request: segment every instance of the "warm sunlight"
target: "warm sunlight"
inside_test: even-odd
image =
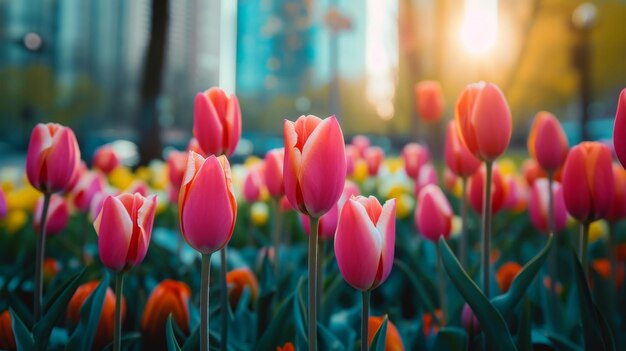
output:
[[[461,40],[466,49],[472,54],[477,55],[482,55],[489,51],[495,43],[497,36],[498,27],[497,10],[497,0],[466,0],[465,5],[465,12],[461,29]]]

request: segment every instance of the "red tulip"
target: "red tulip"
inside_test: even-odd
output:
[[[319,217],[331,209],[339,199],[345,183],[346,173],[346,161],[343,134],[335,116],[322,120],[317,117],[310,115],[301,117],[295,122],[285,121],[284,127],[285,147],[284,170],[284,183],[286,195],[292,205],[302,213],[315,217]]]
[[[444,155],[446,164],[450,170],[460,177],[468,177],[475,173],[478,169],[480,167],[481,161],[474,156],[467,148],[460,139],[458,135],[458,131],[453,120],[448,125],[445,142]]]
[[[549,231],[548,225],[549,213],[549,187],[547,179],[538,179],[532,186],[530,197],[529,216],[532,224],[539,230],[546,233]],[[555,233],[557,233],[565,228],[567,220],[567,212],[565,206],[562,187],[559,182],[553,182],[552,187],[553,200]]]
[[[369,176],[376,176],[382,163],[384,159],[385,155],[384,151],[379,146],[373,146],[366,149],[363,157],[367,164],[368,172]]]
[[[182,234],[191,247],[203,254],[209,254],[219,250],[226,245],[231,238],[235,223],[237,212],[237,205],[231,181],[230,168],[229,162],[225,156],[216,157],[212,155],[205,159],[200,155],[191,151],[188,158],[187,170],[181,187],[179,201],[179,218]]]
[[[467,194],[470,205],[477,213],[482,214],[483,208],[484,187],[485,179],[485,168],[484,164],[469,180],[468,194]],[[498,168],[494,164],[492,178],[492,213],[497,213],[503,206],[507,196],[506,191],[506,186],[503,177]]]
[[[57,234],[66,228],[69,218],[69,207],[66,201],[62,196],[54,194],[50,199],[50,201],[46,219],[44,232],[49,236]],[[39,234],[41,217],[43,209],[43,204],[44,198],[42,195],[37,202],[33,218],[33,226],[36,232]]]
[[[613,137],[615,152],[622,166],[626,165],[626,88],[620,92],[619,99],[616,114],[614,126]]]
[[[278,346],[276,349],[276,351],[295,351],[295,348],[292,342],[286,342],[282,347]]]
[[[124,193],[117,196],[109,196],[105,198],[100,212],[94,222],[94,227],[98,236],[98,246],[101,262],[112,271],[119,272],[127,270],[142,262],[147,252],[151,237],[156,206],[156,195],[145,198],[139,194]]]
[[[358,151],[357,154],[359,158],[363,158],[365,154],[365,151],[369,148],[371,144],[370,140],[367,136],[361,135],[357,135],[352,138],[351,145]]]
[[[165,329],[168,316],[171,314],[177,325],[185,334],[189,334],[189,325],[190,321],[188,303],[191,296],[191,291],[188,285],[182,282],[166,279],[157,285],[152,291],[145,305],[141,322],[141,331],[146,340],[150,340],[153,345],[164,345],[166,341],[165,334]]]
[[[237,269],[234,269],[227,273],[226,278],[228,289],[229,301],[233,310],[237,307],[242,294],[245,288],[249,289],[250,295],[249,303],[252,307],[258,295],[259,288],[259,284],[257,279],[250,269],[246,268],[241,268]]]
[[[438,121],[443,114],[445,101],[444,101],[443,92],[440,83],[437,81],[420,81],[415,87],[416,104],[418,113],[421,118],[428,123],[433,123]]]
[[[94,153],[93,160],[93,164],[94,168],[98,169],[107,174],[108,174],[120,165],[120,161],[118,156],[114,149],[109,144],[105,144],[97,149]]]
[[[468,85],[463,91],[456,105],[455,114],[455,122],[460,138],[468,149],[477,157],[485,161],[493,161],[505,152],[510,140],[512,131],[512,117],[506,99],[498,87],[492,83],[481,82]]]
[[[70,182],[68,186],[65,190],[67,192],[74,191],[74,189],[77,185],[79,181],[88,170],[86,165],[84,161],[81,160],[78,167],[74,173]]]
[[[428,149],[416,143],[410,143],[405,145],[402,152],[406,174],[412,179],[414,180],[418,177],[420,169],[422,168],[422,166],[430,161],[430,155]]]
[[[395,214],[396,208],[395,199],[389,200],[382,207],[375,197],[356,196],[348,200],[342,207],[334,244],[336,258],[339,269],[346,282],[358,290],[367,291],[374,289],[386,280],[390,273],[393,263],[395,239]]]
[[[75,206],[80,212],[85,213],[89,211],[93,199],[96,194],[103,191],[106,186],[106,181],[100,173],[96,172],[87,171],[82,176],[77,185],[72,189],[73,197],[73,201]]]
[[[174,190],[178,191],[180,189],[186,169],[187,162],[188,152],[171,151],[168,155],[167,161],[169,182]]]
[[[12,326],[12,319],[9,310],[4,310],[0,315],[0,349],[5,350],[16,350],[17,348],[16,342]]]
[[[553,114],[541,110],[536,116],[532,125],[530,133],[528,137],[528,151],[531,157],[536,160],[543,169],[548,172],[554,172],[561,168],[566,159],[569,148],[567,138],[559,122]]]
[[[506,196],[504,202],[502,206],[503,209],[512,210],[513,212],[520,213],[526,209],[528,200],[528,191],[524,183],[518,180],[516,176],[510,175],[504,176],[505,192]]]
[[[385,339],[385,351],[404,351],[404,346],[400,335],[397,329],[393,323],[389,319],[387,322],[387,327]],[[368,344],[371,346],[374,337],[382,325],[384,318],[382,317],[370,316],[368,320]]]
[[[611,208],[609,212],[606,217],[607,220],[612,221],[617,221],[626,218],[626,170],[618,164],[613,163],[613,167],[614,189],[613,198]]]
[[[590,222],[605,217],[611,209],[613,197],[614,184],[611,153],[606,145],[596,142],[583,142],[571,149],[564,166],[562,183],[565,203],[567,210],[573,217],[582,222]]]
[[[224,155],[229,156],[233,154],[241,137],[241,113],[237,97],[233,93],[229,98],[224,91],[219,88],[214,87],[204,92],[196,94],[194,109],[194,120],[193,133],[204,153],[208,155]]]
[[[53,193],[68,190],[74,175],[79,166],[80,158],[80,151],[74,133],[70,128],[58,124],[50,123],[48,124],[39,124],[33,129],[29,144],[26,161],[26,171],[30,184],[40,191],[46,193]]]
[[[423,188],[418,197],[415,215],[416,226],[421,234],[427,239],[436,243],[441,235],[446,241],[451,234],[452,226],[453,212],[448,200],[441,190],[437,185],[430,184]]]
[[[243,194],[247,202],[253,202],[258,201],[261,197],[262,191],[265,186],[264,174],[265,172],[264,168],[264,164],[261,162],[250,167],[244,181]]]
[[[279,198],[284,195],[283,169],[284,163],[284,148],[271,149],[266,153],[264,161],[265,165],[264,169],[265,171],[264,176],[267,189],[271,196],[275,198]]]

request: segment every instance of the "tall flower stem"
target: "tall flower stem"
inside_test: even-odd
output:
[[[200,351],[208,351],[209,341],[209,291],[210,269],[211,254],[203,254],[201,264],[201,291],[200,312],[201,316],[200,321]]]
[[[589,230],[590,222],[583,222],[581,226],[581,230],[580,236],[579,247],[580,259],[586,278],[588,277],[588,259],[587,255],[588,243]]]
[[[34,323],[37,323],[41,319],[42,311],[43,277],[43,264],[45,253],[45,245],[46,235],[45,231],[47,216],[51,195],[50,193],[44,193],[44,199],[43,208],[40,221],[39,235],[37,239],[36,250],[35,279],[34,306]]]
[[[324,324],[324,317],[322,305],[322,300],[324,289],[324,281],[325,277],[324,266],[324,260],[326,248],[326,245],[324,241],[320,241],[318,236],[317,269],[317,283],[316,302],[318,310],[318,317]]]
[[[370,291],[362,291],[362,306],[361,329],[361,351],[368,351],[368,331],[369,313]]]
[[[492,161],[486,161],[485,164],[486,170],[486,174],[484,188],[482,223],[483,228],[481,241],[482,241],[481,263],[483,276],[483,292],[489,300],[490,294],[490,251],[491,229],[491,222],[492,218],[491,207],[492,209],[491,200],[492,174]]]
[[[448,306],[446,289],[445,282],[445,273],[444,273],[442,260],[440,250],[436,248],[436,267],[438,278],[438,287],[440,291],[441,308],[442,308],[444,318],[444,322],[447,317],[448,315]]]
[[[318,237],[318,231],[319,219],[312,216],[310,218],[310,233],[308,241],[308,267],[309,271],[308,294],[308,331],[309,351],[317,351],[317,330],[316,326],[317,322],[317,300],[316,296],[317,288],[317,259]]]
[[[552,316],[553,323],[558,323],[559,318],[558,313],[556,308],[558,301],[556,286],[558,274],[558,249],[557,245],[554,245],[549,252],[548,261],[548,268],[550,279],[550,293],[549,298],[550,302],[550,312]],[[548,171],[548,230],[552,235],[556,235],[554,202],[553,181],[553,173]]]
[[[467,201],[466,197],[467,185],[467,177],[462,177],[462,193],[460,201],[461,217],[462,226],[461,224],[460,250],[460,261],[464,269],[468,269],[468,241],[469,241],[467,229]]]
[[[274,243],[274,252],[275,256],[274,263],[274,269],[275,277],[278,279],[280,271],[280,257],[279,253],[281,241],[282,230],[283,214],[280,208],[280,198],[273,198],[272,202],[274,209],[274,229],[273,237]]]
[[[227,262],[226,258],[227,252],[227,246],[224,246],[220,251],[220,260],[221,264],[220,275],[220,289],[221,323],[221,350],[226,351],[228,343],[228,290],[226,281],[227,269]]]
[[[89,213],[87,212],[81,216],[82,218],[81,228],[80,233],[80,261],[84,266],[86,263],[86,261],[84,249],[86,244],[87,233],[89,222]]]
[[[610,280],[612,282],[616,282],[616,276],[617,272],[616,271],[617,267],[616,260],[614,244],[615,242],[615,222],[611,221],[609,224],[608,247],[608,253],[610,264],[611,269]],[[616,293],[615,288],[615,284],[611,283],[609,288],[611,300],[610,300],[613,305],[615,302],[615,295]]]
[[[123,287],[124,271],[116,273],[116,282],[115,293],[116,297],[115,304],[115,309],[114,332],[114,351],[121,351],[121,329],[122,321],[121,315],[122,305],[123,291]]]

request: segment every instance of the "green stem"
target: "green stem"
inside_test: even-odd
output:
[[[318,239],[317,262],[317,283],[316,302],[318,311],[317,312],[319,320],[323,322],[324,320],[322,304],[322,300],[324,289],[324,279],[325,274],[324,269],[324,261],[326,245],[324,241],[319,241],[319,237]]]
[[[308,266],[309,270],[308,295],[308,331],[309,351],[317,351],[317,330],[316,326],[317,322],[317,300],[316,296],[317,286],[317,258],[318,236],[318,231],[319,219],[312,216],[310,218],[310,233],[308,241]]]
[[[460,206],[461,208],[461,219],[462,223],[461,227],[460,250],[460,261],[464,269],[468,269],[468,259],[467,255],[468,251],[468,244],[467,221],[467,201],[466,197],[467,177],[462,177],[462,194]]]
[[[279,256],[281,240],[282,227],[282,223],[283,219],[282,216],[282,212],[280,208],[280,198],[273,198],[272,201],[274,209],[274,251],[275,257],[274,262],[275,276],[277,280],[280,272],[280,263]]]
[[[227,246],[224,246],[220,251],[220,260],[221,264],[220,275],[220,286],[221,290],[220,294],[221,316],[221,350],[226,351],[228,343],[228,290],[226,281],[227,269],[227,261],[226,257],[227,253]]]
[[[483,272],[483,293],[489,300],[490,294],[490,250],[491,228],[491,203],[492,171],[492,161],[486,161],[485,164],[486,170],[486,174],[484,188],[482,223],[483,230],[482,233],[482,248],[481,263]]]
[[[201,292],[200,311],[201,315],[200,322],[200,351],[208,351],[209,339],[209,291],[210,269],[211,254],[202,254],[201,273]]]
[[[123,289],[123,285],[124,271],[116,273],[116,284],[115,293],[116,297],[115,308],[114,333],[114,351],[121,351],[121,330],[122,320],[121,313],[122,307]]]
[[[441,306],[443,313],[444,317],[442,323],[447,319],[448,313],[448,308],[446,288],[445,281],[445,273],[444,273],[442,260],[440,250],[436,248],[436,267],[438,278],[438,282],[440,293]]]
[[[176,259],[177,264],[178,262],[179,268],[182,264],[182,261],[183,239],[182,233],[180,233],[180,226],[178,214],[178,209],[177,205],[174,205],[171,207],[173,212],[175,225],[175,230],[177,234],[177,240]]]
[[[608,253],[610,264],[611,269],[610,278],[610,284],[609,288],[610,296],[610,300],[611,304],[615,304],[615,299],[616,293],[615,289],[616,275],[616,271],[617,267],[616,260],[614,245],[615,239],[615,222],[611,221],[609,225],[608,248]]]
[[[368,333],[369,309],[370,295],[370,291],[362,291],[362,306],[361,329],[361,351],[367,351],[369,346]]]
[[[42,311],[43,280],[43,264],[45,253],[45,245],[46,235],[45,231],[47,216],[51,195],[50,193],[44,193],[44,199],[40,222],[39,235],[37,239],[36,250],[35,279],[34,306],[34,323],[36,324],[41,319]]]
[[[587,256],[588,240],[590,222],[584,222],[581,227],[582,231],[580,237],[579,248],[580,258],[581,264],[584,270],[585,278],[588,278],[588,260]]]
[[[80,235],[80,260],[83,265],[87,264],[86,263],[84,248],[86,244],[87,235],[87,231],[89,222],[89,212],[88,212],[84,214],[83,213]]]

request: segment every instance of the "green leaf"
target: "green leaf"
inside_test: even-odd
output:
[[[346,350],[345,346],[341,342],[334,334],[320,323],[318,323],[318,337],[320,342],[319,347],[322,350],[330,350],[337,351]]]
[[[121,348],[124,350],[132,349],[132,345],[140,341],[141,339],[141,334],[138,332],[133,332],[122,336],[121,339]],[[113,350],[113,342],[110,342],[104,349],[103,347],[103,351],[109,351]]]
[[[606,344],[599,326],[599,321],[596,315],[596,310],[594,306],[589,288],[586,279],[585,275],[576,255],[572,251],[572,256],[574,263],[578,292],[580,303],[579,302],[584,339],[584,344],[586,349],[594,348],[596,350],[607,350]]]
[[[281,338],[285,335],[285,331],[289,323],[293,323],[289,319],[289,306],[292,306],[291,301],[293,294],[280,303],[278,310],[274,317],[271,320],[264,333],[260,337],[260,339],[256,346],[255,350],[272,350],[282,341]]]
[[[298,282],[293,299],[293,310],[295,326],[295,337],[296,345],[298,349],[306,348],[308,344],[308,338],[306,326],[308,325],[307,320],[306,309],[302,295],[302,290],[304,279],[304,277],[301,277]]]
[[[35,348],[35,342],[32,335],[26,326],[12,308],[11,308],[9,313],[11,314],[12,322],[12,326],[14,333],[16,341],[16,345],[18,350],[31,350]]]
[[[257,335],[263,335],[265,331],[265,327],[271,323],[272,317],[271,315],[273,298],[276,294],[276,286],[272,266],[266,254],[263,262],[262,275],[261,277],[259,298],[257,300]]]
[[[166,335],[167,347],[168,351],[181,351],[181,349],[178,344],[176,340],[176,338],[174,334],[172,322],[172,314],[170,313],[167,319],[166,326]]]
[[[566,338],[560,335],[549,333],[547,333],[546,336],[552,343],[554,347],[555,345],[559,350],[568,351],[583,351],[582,347],[579,347],[581,346],[575,344]]]
[[[385,349],[386,340],[387,332],[388,316],[385,314],[382,324],[374,335],[372,341],[370,349],[372,351],[384,351]],[[365,340],[361,339],[361,343],[367,343],[369,339],[365,338]]]
[[[599,322],[599,325],[606,348],[607,351],[615,351],[616,349],[614,340],[612,332],[610,327],[604,316],[602,315],[600,310],[599,310],[598,306],[594,305],[595,313],[596,311],[596,316]]]
[[[394,260],[394,264],[408,277],[415,290],[417,294],[417,300],[422,301],[428,311],[431,315],[435,323],[439,325],[440,323],[436,315],[435,308],[433,303],[429,295],[426,291],[422,283],[427,281],[427,279],[417,279],[410,268],[404,263],[399,260]]]
[[[194,351],[199,349],[200,333],[200,328],[199,326],[194,329],[194,330],[185,342],[182,348],[182,351],[190,351],[194,350]]]
[[[433,350],[468,350],[468,340],[467,333],[463,329],[456,327],[451,327],[447,326],[442,328],[441,328],[437,334]]]
[[[98,286],[89,296],[81,308],[80,313],[80,321],[79,325],[73,334],[68,345],[76,345],[77,349],[82,350],[91,350],[93,341],[97,328],[99,322],[105,296],[109,286],[110,278],[109,274],[106,273]]]
[[[503,318],[478,287],[473,281],[465,272],[447,244],[441,237],[439,243],[439,247],[444,266],[451,280],[457,289],[470,306],[473,312],[479,321],[482,329],[489,345],[498,345],[500,350],[516,350],[515,346],[508,328]]]
[[[517,340],[517,346],[519,351],[532,351],[531,328],[530,303],[527,299],[525,299],[523,307],[521,319],[518,327]]]
[[[19,297],[16,296],[13,292],[9,292],[8,295],[9,305],[14,312],[21,320],[28,329],[32,329],[32,325],[33,323],[31,311],[26,306]]]
[[[514,279],[508,292],[493,299],[492,302],[493,306],[499,311],[502,316],[509,317],[514,309],[518,302],[522,300],[525,293],[544,263],[553,244],[553,235],[550,235],[548,241],[542,250],[526,264]]]
[[[45,350],[51,333],[53,328],[67,308],[69,302],[85,273],[85,268],[83,270],[65,283],[54,293],[54,299],[49,300],[50,307],[46,311],[42,319],[34,326],[33,333],[34,338],[37,342],[36,346],[38,350]]]

